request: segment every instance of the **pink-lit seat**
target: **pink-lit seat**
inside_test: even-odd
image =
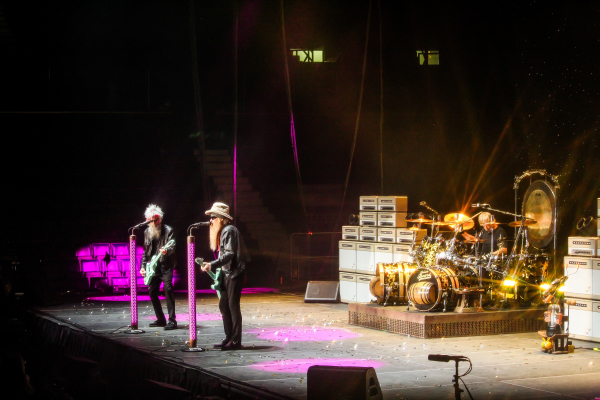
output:
[[[98,259],[81,259],[80,262],[81,271],[85,276],[88,280],[91,287],[91,279],[94,278],[103,276],[102,272],[101,263]]]
[[[75,257],[79,259],[86,258],[92,258],[91,247],[88,245],[78,248],[76,252]]]
[[[115,258],[125,257],[129,257],[129,243],[125,242],[121,243],[112,243],[110,249],[111,247],[110,255]]]
[[[119,277],[114,277],[110,278],[110,285],[114,287],[129,287],[130,285],[129,277],[125,277],[121,276]]]
[[[92,256],[95,258],[100,260],[105,258],[107,254],[110,256],[110,244],[108,243],[94,243],[91,245],[92,251]]]

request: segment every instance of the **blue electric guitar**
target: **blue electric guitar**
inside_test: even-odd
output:
[[[155,276],[156,266],[161,255],[160,250],[156,255],[155,254],[147,264],[145,268],[146,273],[144,277],[144,284],[148,287],[153,277]],[[175,244],[175,240],[171,239],[161,250],[170,250]]]
[[[222,280],[221,273],[221,268],[218,268],[214,274],[212,271],[206,271],[211,278],[213,279],[214,283],[215,284],[211,285],[211,289],[215,290],[217,293],[219,300],[221,296],[221,278]],[[204,262],[203,258],[198,257],[194,259],[196,260],[195,261],[198,265],[202,266]]]

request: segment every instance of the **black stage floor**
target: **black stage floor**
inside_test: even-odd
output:
[[[239,383],[250,389],[255,387],[260,398],[261,389],[267,398],[306,398],[306,369],[313,364],[374,366],[385,399],[453,399],[454,395],[452,384],[453,364],[427,361],[428,354],[450,354],[468,356],[473,362],[473,371],[463,378],[475,399],[597,399],[600,395],[600,352],[577,348],[573,354],[551,355],[540,351],[540,336],[536,333],[433,339],[423,339],[348,325],[348,306],[344,304],[306,304],[302,296],[253,290],[242,296],[244,350],[224,352],[213,350],[197,353],[179,351],[190,337],[184,317],[179,317],[179,329],[172,331],[147,327],[154,314],[149,301],[139,302],[140,328],[146,332],[138,335],[124,334],[124,327],[130,323],[129,305],[128,301],[111,301],[107,298],[81,301],[52,307],[39,307],[35,311],[47,324],[51,323],[112,343],[117,349],[127,349],[151,356],[167,368],[176,364]],[[198,346],[208,347],[224,337],[215,294],[201,294],[197,296],[197,318]],[[188,313],[187,294],[178,293],[177,314]],[[598,344],[574,340],[576,347],[597,348]],[[469,366],[462,363],[461,373]]]

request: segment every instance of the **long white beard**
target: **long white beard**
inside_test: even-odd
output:
[[[222,226],[220,222],[220,220],[216,219],[218,220],[214,220],[213,224],[211,224],[210,229],[210,234],[209,241],[210,247],[213,252],[217,250],[218,248],[219,243],[220,233]]]
[[[159,238],[161,234],[161,227],[157,228],[154,226],[149,226],[148,228],[150,241],[151,240],[155,240]]]

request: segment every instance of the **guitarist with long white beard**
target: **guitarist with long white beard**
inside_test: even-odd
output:
[[[214,346],[223,350],[236,350],[242,348],[242,317],[240,305],[242,286],[244,280],[246,267],[250,260],[245,244],[237,228],[231,224],[232,218],[229,214],[229,208],[226,204],[217,202],[205,214],[210,216],[210,246],[213,251],[219,251],[218,259],[209,263],[204,263],[202,270],[206,272],[212,269],[221,268],[221,283],[219,308],[223,318],[224,329],[226,337],[220,344]]]
[[[150,204],[145,211],[145,217],[147,221],[151,221],[144,233],[144,250],[140,272],[142,276],[146,276],[146,272],[145,268],[155,255],[161,254],[155,267],[155,274],[152,278],[149,284],[149,294],[157,319],[155,322],[149,324],[150,327],[164,327],[165,330],[172,330],[177,328],[174,297],[172,291],[173,271],[176,265],[175,248],[174,244],[167,250],[163,248],[169,242],[174,238],[173,229],[169,226],[161,223],[164,214],[160,207],[154,204]],[[161,282],[163,283],[169,318],[167,323],[159,297],[159,289]]]

